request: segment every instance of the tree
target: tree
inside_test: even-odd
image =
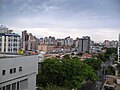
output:
[[[76,55],[81,56],[84,54],[81,52]]]
[[[62,60],[53,58],[51,59],[47,59],[42,62],[41,63],[41,68],[38,75],[37,76],[37,85],[42,86],[40,87],[45,87],[49,85],[54,85],[62,87],[68,87],[70,89],[79,87],[83,81],[88,80],[92,80],[92,81],[96,79],[97,77],[94,71],[91,66],[88,65],[82,62],[76,57],[74,58],[63,58]]]
[[[70,59],[70,55],[66,54],[68,55],[64,55],[64,59]]]
[[[87,59],[83,61],[85,63],[89,65],[95,70],[100,70],[101,68],[102,61],[100,59],[90,58],[91,59]]]
[[[105,66],[103,71],[102,69],[102,73],[104,73],[105,70],[105,74],[108,75],[115,75],[115,68],[111,66],[108,66],[106,69]]]
[[[107,48],[106,54],[112,55],[112,53],[117,54],[117,48]]]
[[[117,60],[117,48],[106,48],[106,52],[104,53],[100,53],[97,55],[98,56],[96,57],[104,62],[108,60],[109,60],[110,57],[113,53],[115,57],[115,60]]]

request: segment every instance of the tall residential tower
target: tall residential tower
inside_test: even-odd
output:
[[[120,63],[120,33],[119,35],[118,46],[118,63]]]

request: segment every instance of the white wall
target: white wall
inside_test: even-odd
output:
[[[28,90],[35,90],[36,86],[36,75],[38,72],[38,56],[36,55],[32,56],[22,56],[14,58],[0,58],[0,84],[1,82],[0,87],[4,85],[7,85],[11,83],[26,79],[28,79]],[[16,73],[10,74],[10,69],[12,68],[16,68]],[[6,70],[6,74],[4,75],[2,75],[2,70]],[[23,69],[23,71],[19,72],[19,67],[22,67]]]

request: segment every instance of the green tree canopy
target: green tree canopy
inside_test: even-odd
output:
[[[46,87],[46,86],[51,84],[52,85],[60,86],[64,87],[75,88],[80,86],[83,81],[88,80],[94,80],[96,79],[96,75],[94,71],[91,66],[88,65],[82,62],[76,57],[77,58],[63,58],[62,60],[58,59],[49,59],[43,60],[45,61],[41,63],[41,68],[39,73],[37,77],[37,83],[39,86]]]
[[[100,59],[90,58],[91,59],[87,59],[83,61],[85,63],[91,66],[94,70],[98,70],[101,69],[101,65],[102,61]]]

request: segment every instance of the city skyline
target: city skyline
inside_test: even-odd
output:
[[[119,9],[120,9],[119,0],[92,0],[65,0],[31,0],[11,0],[13,1],[7,0],[0,0],[0,11],[3,13],[0,13],[0,24],[2,24],[13,30],[21,35],[21,31],[26,30],[31,33],[40,38],[41,37],[50,36],[54,36],[57,38],[64,38],[68,36],[70,36],[75,39],[77,37],[86,36],[90,36],[92,40],[96,41],[113,40],[117,40],[120,27],[119,25],[120,21],[120,17],[119,19],[120,14]]]

